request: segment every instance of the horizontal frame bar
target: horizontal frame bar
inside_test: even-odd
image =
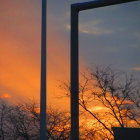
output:
[[[72,7],[79,11],[91,9],[96,8],[108,6],[113,5],[125,3],[137,1],[140,1],[138,0],[94,0],[96,1],[92,1],[80,3],[76,3],[71,5]]]

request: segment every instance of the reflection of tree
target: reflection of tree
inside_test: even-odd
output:
[[[90,122],[86,118],[88,126],[86,128],[84,124],[84,127],[85,135],[89,136],[89,139],[93,139],[93,135],[97,140],[97,137],[103,139],[112,139],[113,135],[114,135],[112,129],[110,128],[115,126],[120,127],[140,127],[140,90],[138,84],[131,74],[129,77],[127,74],[116,71],[109,67],[106,68],[98,68],[94,71],[96,72],[92,72],[87,76],[86,74],[82,74],[81,82],[80,87],[79,103],[81,107],[81,114],[82,112],[81,118],[84,119],[83,116],[85,116],[89,118]],[[66,95],[69,96],[69,86],[65,82],[64,87],[67,91]]]
[[[1,100],[0,101],[0,139],[3,140],[15,140],[19,139],[28,140],[38,140],[39,138],[39,120],[40,122],[39,115],[39,110],[38,106],[35,102],[31,102],[27,104],[26,103],[18,105],[10,105]],[[49,139],[54,140],[67,140],[69,137],[70,125],[69,120],[69,114],[64,112],[60,112],[51,108],[50,108],[47,114],[48,118],[48,133]]]

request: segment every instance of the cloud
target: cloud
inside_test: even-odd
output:
[[[136,71],[140,71],[140,67],[133,67],[132,70]]]
[[[80,24],[79,27],[79,32],[87,34],[89,34],[97,36],[109,34],[113,33],[113,30],[111,29],[106,29],[102,27],[100,27],[100,25],[101,21],[99,20],[94,20],[96,21],[91,21],[87,23],[88,22]],[[70,30],[70,25],[66,25],[66,29]]]
[[[134,31],[134,36],[139,39],[140,39],[140,32],[136,31],[135,33]]]

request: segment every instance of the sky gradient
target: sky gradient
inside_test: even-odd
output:
[[[27,98],[32,98],[39,99],[40,93],[40,69],[41,25],[41,0],[26,0],[22,1],[16,0],[1,0],[0,5],[0,67],[1,65],[0,74],[0,97],[4,97],[4,95],[8,98],[19,102]],[[132,70],[140,77],[140,26],[140,20],[139,16],[140,10],[140,2],[132,2],[132,3],[113,6],[80,12],[79,38],[80,52],[80,71],[85,70],[87,66],[93,68],[99,65],[107,66],[108,65],[112,65],[119,69],[127,72]],[[48,0],[48,22],[47,26],[48,40],[47,44],[48,46],[48,97],[48,104],[60,107],[64,102],[68,108],[70,103],[64,99],[58,99],[57,97],[62,94],[58,87],[60,83],[59,81],[69,81],[69,72],[70,64],[69,60],[70,56],[69,52],[70,50],[70,4],[78,2],[83,2],[88,0],[58,0],[60,1],[52,0]]]

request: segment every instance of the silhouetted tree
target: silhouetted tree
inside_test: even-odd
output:
[[[80,83],[79,100],[79,104],[81,108],[81,113],[82,113],[81,117],[86,116],[87,120],[88,126],[90,122],[90,126],[88,127],[84,130],[82,131],[85,131],[84,135],[89,137],[89,139],[102,139],[106,139],[110,140],[113,138],[114,134],[111,128],[114,127],[140,127],[140,94],[139,83],[134,79],[133,75],[129,75],[129,76],[125,73],[118,71],[113,70],[110,66],[105,68],[96,68],[95,72],[90,72],[86,75],[85,73],[81,75]],[[70,89],[69,84],[65,83],[62,85],[66,92],[66,96],[70,96]],[[83,134],[82,132],[80,136],[84,137]]]
[[[24,108],[22,106],[18,105],[17,106],[13,106],[13,107],[11,111],[11,112],[8,117],[8,121],[12,128],[13,137],[16,139],[23,139],[27,140],[32,139],[37,139],[38,137],[37,133],[35,132],[37,132],[34,122],[34,120],[26,110],[24,110]]]
[[[112,140],[114,135],[114,134],[111,128],[115,126],[120,127],[140,127],[140,93],[139,84],[132,75],[128,76],[127,74],[115,71],[109,67],[105,68],[97,68],[94,72],[90,72],[87,74],[82,74],[81,78],[79,95],[80,115],[80,140]],[[39,140],[39,120],[40,122],[39,114],[40,110],[37,102],[31,101],[25,103],[14,105],[8,103],[0,99],[0,139],[3,140]],[[46,132],[50,140],[68,140],[70,135],[70,114],[66,112],[59,111],[58,109],[54,109],[50,107],[47,113],[47,130]],[[70,87],[68,83],[63,83],[62,87],[66,92],[65,96],[69,97],[70,93]]]
[[[0,138],[1,140],[5,140],[8,135],[9,137],[9,125],[7,119],[11,110],[11,107],[2,100],[0,100]]]
[[[32,101],[25,103],[14,105],[9,104],[0,99],[0,139],[3,140],[28,140],[38,140],[39,138],[39,122],[40,120],[39,115],[40,117],[39,112],[40,111],[37,103]],[[46,132],[47,133],[50,140],[65,140],[69,139],[70,124],[69,120],[70,120],[69,114],[65,112],[59,111],[55,109],[50,108],[48,112],[47,111],[48,123],[48,128]]]
[[[48,112],[48,125],[49,137],[54,140],[68,140],[70,135],[69,136],[70,132],[70,114],[66,112],[61,112],[57,110],[55,110],[51,108],[50,108]]]

